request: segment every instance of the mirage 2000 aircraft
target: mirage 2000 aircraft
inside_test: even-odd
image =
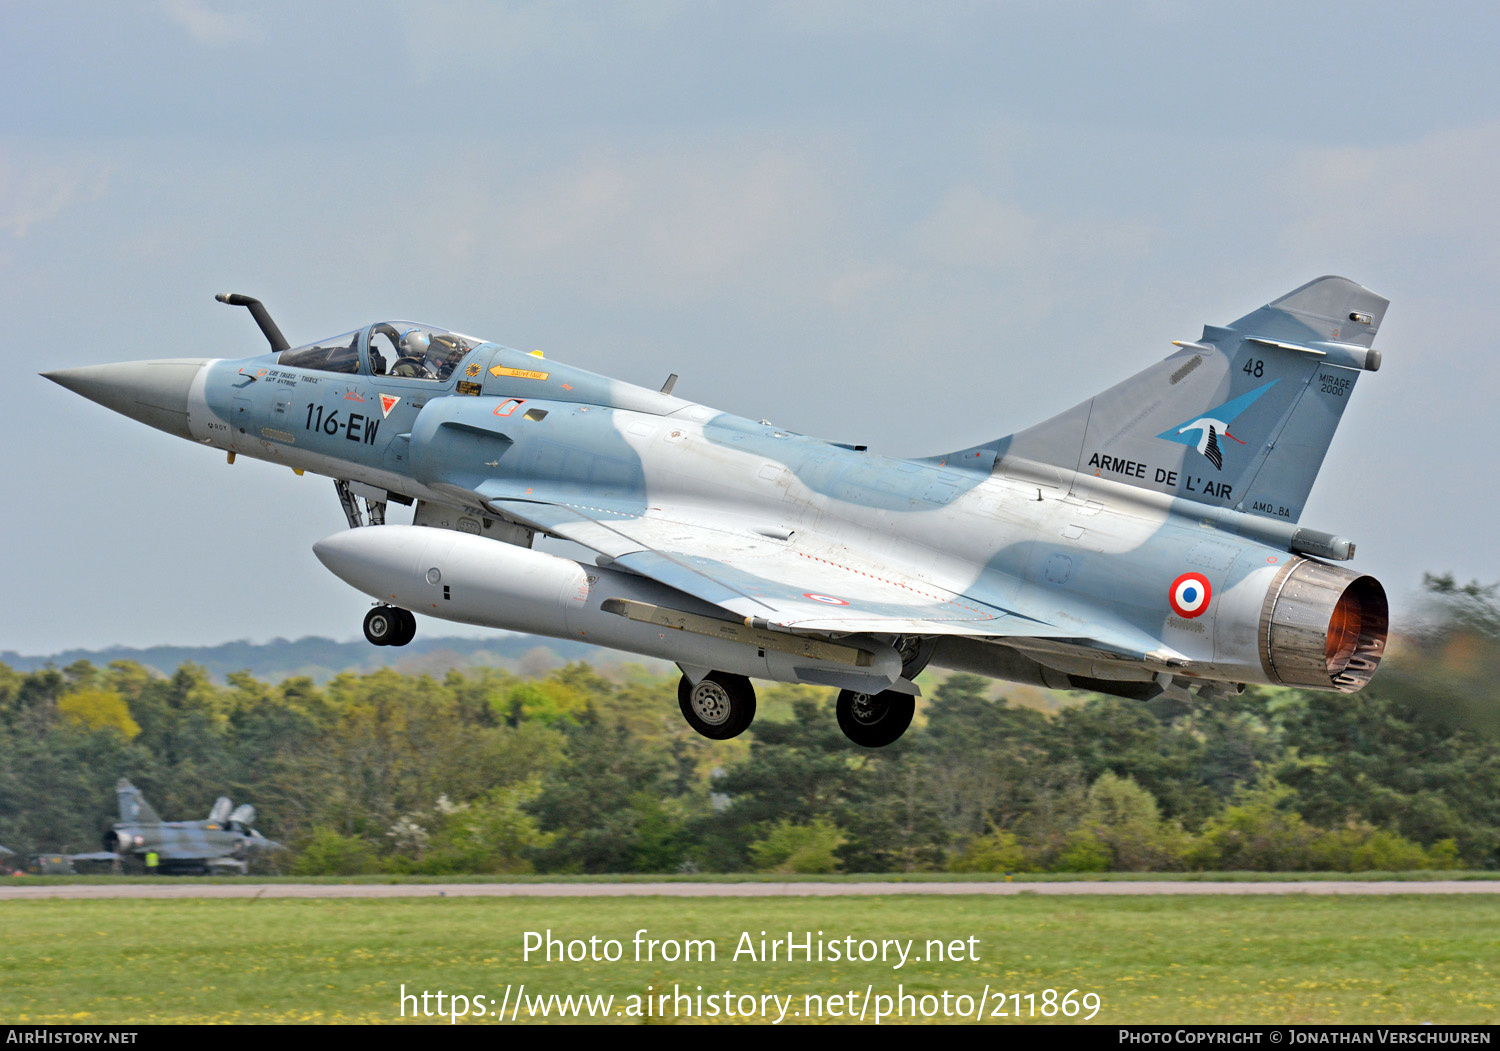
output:
[[[75,855],[72,860],[134,857],[155,860],[147,866],[161,872],[228,873],[244,874],[252,857],[284,849],[281,845],[264,837],[251,826],[256,817],[255,807],[247,803],[234,808],[229,797],[218,797],[205,820],[164,822],[129,779],[121,778],[116,787],[120,819],[103,837],[105,854]]]
[[[837,721],[851,741],[870,748],[895,742],[913,718],[914,677],[929,664],[1002,679],[1137,698],[1233,693],[1252,682],[1352,693],[1372,678],[1387,639],[1387,600],[1378,581],[1329,563],[1353,557],[1350,540],[1298,525],[1305,501],[1360,374],[1381,364],[1372,344],[1388,301],[1345,278],[1321,277],[1224,327],[1211,326],[1163,360],[1046,422],[964,450],[903,460],[728,414],[672,396],[675,375],[656,391],[431,326],[391,320],[292,349],[259,301],[233,294],[219,300],[248,307],[272,346],[260,356],[142,361],[46,372],[56,383],[139,421],[210,447],[332,477],[351,528],[316,543],[314,553],[339,578],[379,600],[363,623],[371,643],[403,645],[414,636],[413,613],[586,642],[676,662],[681,711],[696,732],[720,740],[742,733],[756,712],[751,678],[838,687]],[[591,564],[533,549],[537,534],[573,541],[597,553]],[[415,506],[411,525],[384,524],[390,501]]]

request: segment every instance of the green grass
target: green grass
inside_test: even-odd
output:
[[[287,1022],[399,1021],[398,987],[500,998],[512,982],[534,993],[613,993],[617,998],[680,985],[688,991],[791,994],[798,1009],[804,994],[864,991],[979,995],[984,988],[1025,994],[1049,988],[1097,993],[1103,1002],[1095,1023],[1385,1023],[1500,1022],[1500,904],[1486,897],[1410,896],[1371,898],[1299,895],[1290,897],[1011,898],[531,899],[0,901],[5,950],[0,972],[0,1019],[8,1023]],[[790,930],[840,938],[914,939],[920,956],[928,939],[978,939],[978,962],[909,962],[900,971],[881,963],[769,963],[731,960],[739,934]],[[549,930],[563,939],[617,938],[625,945],[622,962],[523,962],[522,932]],[[629,942],[639,927],[660,939],[712,938],[718,959],[711,963],[633,962]]]
[[[397,884],[489,883],[496,884],[570,883],[758,883],[813,882],[829,883],[992,882],[1079,882],[1183,881],[1198,882],[1407,881],[1500,880],[1500,872],[1485,870],[1408,870],[1404,871],[1323,872],[1262,872],[1256,871],[1069,873],[1030,872],[1010,875],[992,872],[959,873],[927,872],[855,874],[788,874],[775,872],[670,874],[557,874],[481,875],[460,874],[435,876],[375,874],[344,876],[297,876],[265,875],[204,877],[128,875],[18,876],[5,878],[2,885],[31,886],[67,884],[157,883],[163,880],[182,883]]]

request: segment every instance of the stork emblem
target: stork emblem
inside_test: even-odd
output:
[[[1218,441],[1220,436],[1230,439],[1242,445],[1247,444],[1230,433],[1226,422],[1206,417],[1202,417],[1179,428],[1177,434],[1184,434],[1191,431],[1197,431],[1199,435],[1196,442],[1197,451],[1204,456],[1219,470],[1223,470],[1223,453]]]
[[[1221,442],[1226,438],[1241,445],[1250,444],[1229,432],[1233,420],[1279,381],[1272,381],[1239,396],[1158,435],[1158,438],[1193,447],[1219,471],[1223,470],[1225,446]]]

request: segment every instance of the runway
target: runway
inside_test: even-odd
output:
[[[1281,895],[1500,895],[1500,880],[1450,881],[1286,881],[1270,882],[1148,881],[836,883],[832,882],[734,883],[649,882],[633,883],[498,883],[408,884],[196,883],[190,878],[164,878],[159,882],[0,886],[0,900],[55,899],[380,899],[430,897],[811,897],[923,895],[1040,896]]]

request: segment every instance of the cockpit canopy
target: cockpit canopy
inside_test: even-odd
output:
[[[445,382],[468,352],[486,341],[431,326],[402,321],[378,322],[365,328],[282,352],[278,359],[280,365],[326,372],[396,377]]]
[[[375,375],[388,374],[397,377],[446,381],[466,353],[485,341],[435,328],[403,322],[386,322],[373,325],[366,334],[370,372]]]

